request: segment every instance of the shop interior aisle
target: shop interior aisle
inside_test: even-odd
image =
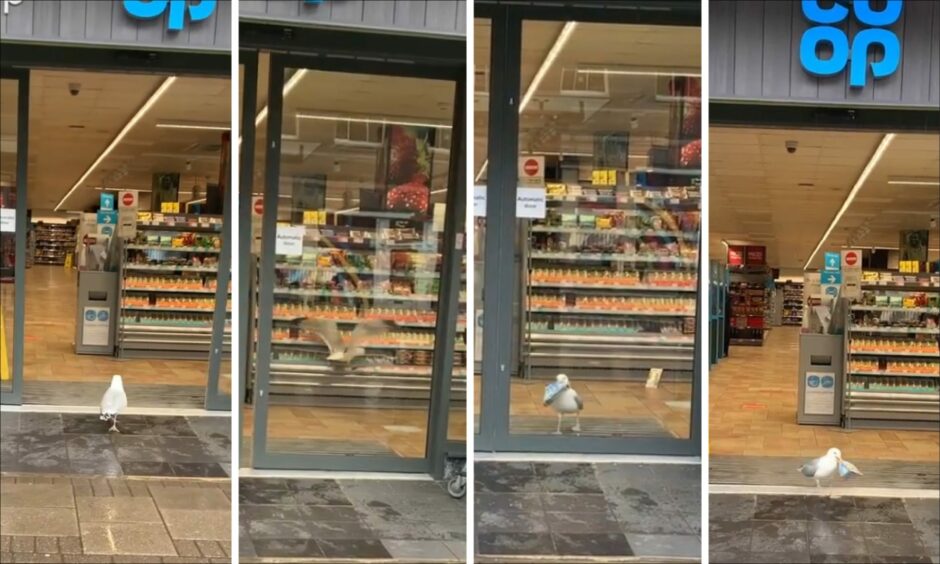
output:
[[[800,327],[777,327],[766,334],[766,341],[763,347],[733,347],[730,356],[711,369],[709,380],[710,384],[709,419],[711,456],[756,456],[817,457],[831,447],[839,447],[848,460],[881,460],[935,462],[940,458],[940,434],[920,431],[843,429],[839,427],[800,425],[796,423]]]
[[[207,373],[207,361],[174,360],[170,361],[141,359],[127,360],[95,355],[79,355],[75,353],[75,313],[77,309],[77,271],[59,266],[37,265],[26,271],[26,311],[24,353],[24,403],[39,403],[53,405],[97,405],[113,373],[122,375],[131,402],[138,407],[203,407]]]

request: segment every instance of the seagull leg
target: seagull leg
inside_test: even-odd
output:
[[[821,487],[820,483],[818,479],[815,479],[816,484],[817,488],[820,488]]]
[[[576,411],[576,423],[574,427],[573,426],[572,431],[576,432],[580,432],[581,431],[580,422],[580,413]]]
[[[118,431],[116,420],[117,422],[117,414],[115,414],[112,419],[112,425],[109,429],[109,432],[116,432],[120,433],[119,429]]]
[[[557,414],[558,420],[558,422],[556,430],[554,434],[559,435],[561,434],[561,432],[562,414],[560,412]]]

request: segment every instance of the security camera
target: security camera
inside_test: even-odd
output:
[[[793,140],[789,140],[785,142],[785,145],[786,149],[789,154],[793,154],[797,151],[798,143],[797,141]]]
[[[69,91],[72,96],[76,96],[79,95],[81,88],[81,84],[79,83],[69,83],[68,87]]]

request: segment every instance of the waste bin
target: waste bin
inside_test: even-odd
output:
[[[77,354],[113,355],[116,341],[116,331],[115,314],[118,302],[118,294],[117,273],[102,271],[79,271],[78,296],[78,306],[76,314],[76,325],[75,348]]]
[[[800,356],[798,386],[798,423],[817,425],[841,425],[843,390],[844,358],[844,335],[802,334],[800,338],[799,351]]]

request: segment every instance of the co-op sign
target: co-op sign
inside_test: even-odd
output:
[[[802,11],[806,18],[815,25],[804,32],[799,45],[799,54],[802,67],[811,74],[825,77],[837,75],[849,68],[849,85],[854,88],[865,87],[869,66],[874,79],[887,77],[896,72],[900,64],[901,46],[899,39],[893,31],[887,28],[899,20],[903,7],[903,0],[887,0],[880,10],[875,9],[871,0],[838,0],[827,8],[822,7],[818,0],[802,0]],[[851,40],[843,29],[836,27],[850,18],[850,12],[862,27]],[[880,46],[883,51],[882,59],[868,63],[868,53],[874,46]],[[831,46],[832,54],[825,60],[818,55],[818,48],[822,43]]]
[[[187,18],[192,22],[196,22],[208,19],[215,11],[217,4],[217,0],[118,0],[122,5],[125,12],[132,18],[146,20],[158,18],[167,13],[167,28],[172,31],[179,31],[184,28]],[[24,0],[3,0],[3,15],[9,15],[11,8],[24,4]]]

